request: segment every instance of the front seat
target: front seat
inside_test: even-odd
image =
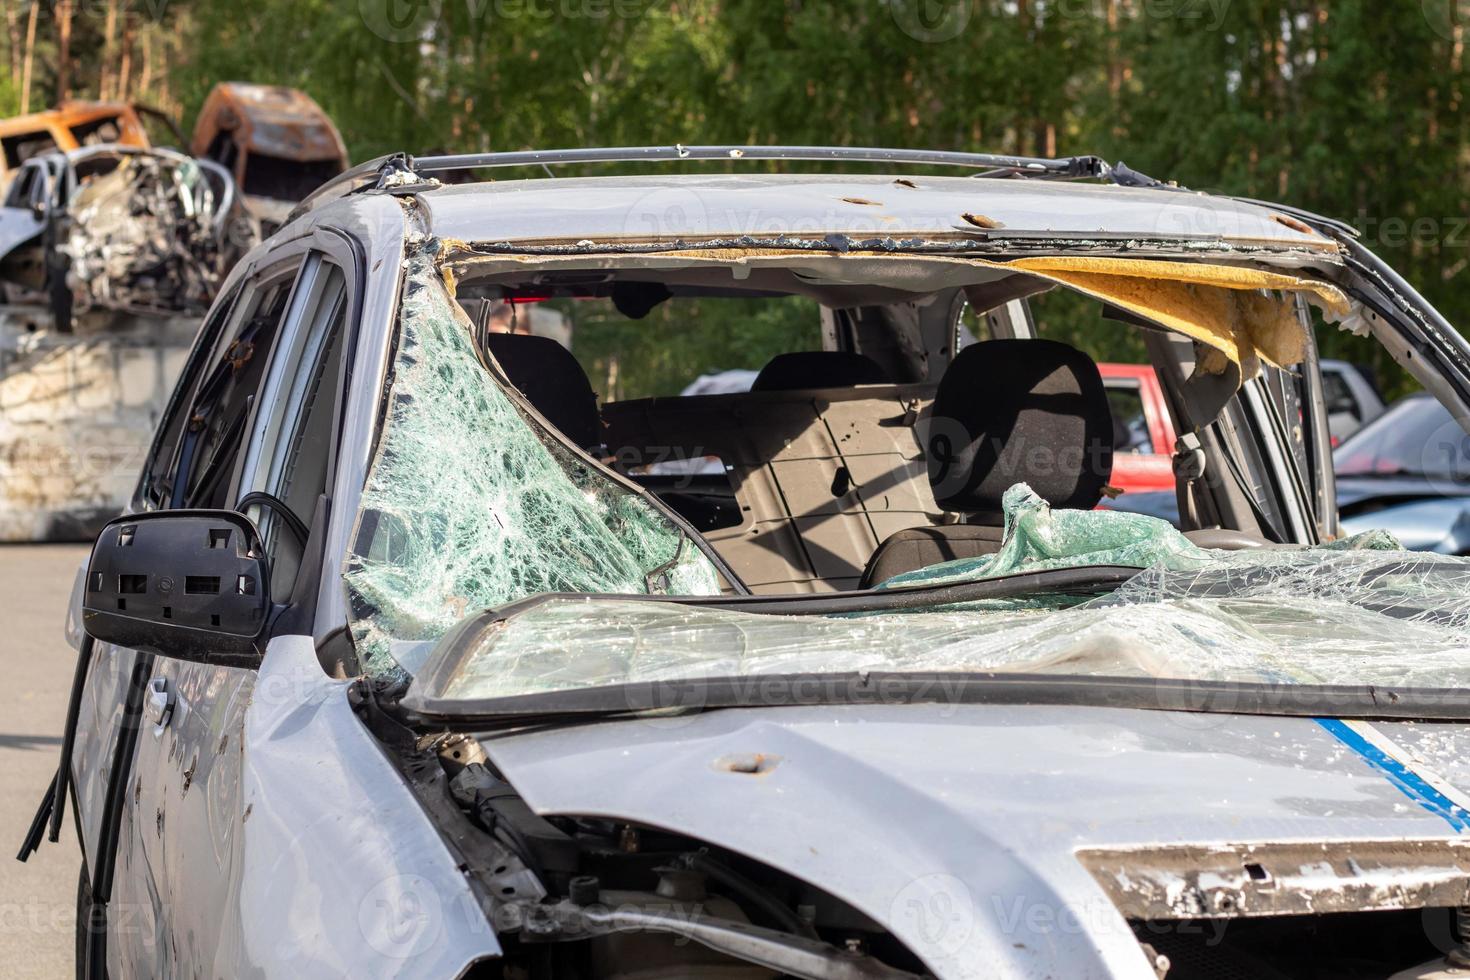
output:
[[[544,418],[579,447],[590,452],[601,446],[603,440],[596,396],[585,372],[570,351],[551,338],[522,334],[489,333],[486,337],[486,346],[509,380]]]
[[[896,575],[941,562],[996,553],[1003,540],[1002,494],[1015,483],[1025,482],[1054,508],[1095,508],[1111,476],[1113,452],[1113,419],[1098,368],[1089,356],[1066,344],[1045,340],[991,340],[966,347],[949,366],[937,389],[925,441],[929,480],[936,503],[946,511],[964,514],[963,524],[909,528],[889,536],[869,558],[859,588],[870,588]]]
[[[891,383],[891,378],[878,362],[861,353],[841,351],[804,351],[779,354],[771,359],[759,372],[751,387],[752,391],[780,391],[848,387],[860,385]]]

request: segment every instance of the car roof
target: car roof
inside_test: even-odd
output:
[[[1046,180],[904,175],[742,174],[663,174],[494,181],[442,186],[418,192],[432,233],[440,237],[479,242],[555,242],[756,237],[840,235],[859,238],[973,236],[982,231],[994,238],[1094,237],[1100,240],[1163,239],[1336,252],[1337,244],[1294,218],[1261,205],[1186,191]]]

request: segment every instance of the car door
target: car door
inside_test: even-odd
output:
[[[80,571],[71,601],[68,628],[78,649],[78,663],[66,731],[71,745],[64,744],[62,764],[66,766],[74,796],[78,838],[83,858],[83,881],[96,899],[105,905],[110,888],[119,807],[112,798],[121,793],[112,777],[115,770],[125,774],[130,767],[143,690],[151,669],[151,659],[135,651],[86,639],[80,633],[82,592]],[[179,436],[187,422],[187,403],[217,339],[233,325],[240,313],[241,288],[235,287],[223,293],[202,325],[198,341],[183,370],[149,454],[132,510],[149,509],[159,504],[160,485],[171,478],[166,474]],[[52,839],[56,839],[61,813],[52,817]],[[64,806],[65,792],[57,795]]]
[[[1114,421],[1114,448],[1112,484],[1128,492],[1172,491],[1175,480],[1172,467],[1173,435],[1151,366],[1103,364],[1101,368],[1106,393]]]
[[[300,593],[314,600],[317,584],[304,557],[325,533],[320,518],[338,422],[346,325],[356,312],[348,284],[356,274],[351,251],[333,236],[320,232],[310,247],[282,257],[251,277],[241,294],[238,313],[221,336],[187,400],[186,422],[149,492],[160,506],[250,510],[259,522],[271,563],[278,622],[290,620],[300,569],[308,568]],[[116,867],[107,923],[107,964],[112,977],[212,974],[239,853],[238,832],[246,813],[240,802],[244,712],[258,693],[255,670],[158,656],[151,659],[132,768],[119,799]]]

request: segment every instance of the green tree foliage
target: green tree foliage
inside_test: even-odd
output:
[[[757,370],[777,354],[794,350],[812,350],[821,348],[819,312],[815,301],[797,297],[753,299],[675,299],[658,306],[643,319],[633,321],[616,312],[607,301],[557,301],[553,303],[574,327],[574,350],[603,402],[641,397],[677,395],[685,385],[702,374],[731,369]]]
[[[914,146],[1038,154],[1098,153],[1190,188],[1282,201],[1347,220],[1452,320],[1470,325],[1470,272],[1464,34],[1470,15],[1467,0],[1033,0],[250,0],[117,0],[136,19],[169,26],[171,52],[152,82],[189,122],[212,84],[226,78],[296,85],[312,93],[337,120],[356,159],[394,150],[475,150],[676,142],[768,142]],[[1048,329],[1124,359],[1139,353],[1127,332],[1093,334],[1095,307],[1063,301],[1045,310]],[[1324,352],[1370,362],[1394,393],[1407,384],[1376,345],[1324,329]],[[92,0],[75,38],[74,90],[87,93],[105,0]],[[45,27],[38,41],[38,86],[55,84],[44,55],[56,47]],[[5,0],[23,13],[32,0]]]

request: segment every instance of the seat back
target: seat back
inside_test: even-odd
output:
[[[625,468],[660,459],[719,458],[732,488],[738,523],[701,532],[755,593],[823,591],[855,588],[872,549],[900,528],[929,524],[939,518],[925,484],[925,469],[915,427],[933,396],[934,385],[883,385],[643,399],[604,405],[609,452]]]
[[[997,552],[1002,542],[1002,494],[1015,483],[1024,482],[1056,508],[1091,509],[1097,505],[1111,476],[1114,434],[1111,411],[1097,366],[1089,356],[1067,345],[1047,340],[994,340],[971,345],[958,355],[940,381],[924,438],[929,480],[934,499],[945,510],[966,515],[967,523],[905,529],[883,540],[865,566],[860,587],[872,587],[900,573],[959,558],[973,558]]]
[[[780,354],[771,359],[759,372],[752,385],[751,391],[775,391],[836,388],[888,383],[892,380],[882,366],[868,356],[856,352],[836,351],[806,351]]]
[[[1056,508],[1090,509],[1096,506],[1111,476],[1113,452],[1113,418],[1098,368],[1089,355],[1055,340],[990,340],[967,347],[956,357],[940,381],[926,438],[929,478],[936,502],[945,510],[966,514],[971,523],[1003,524],[1002,495],[1013,483],[1024,482]]]
[[[486,346],[509,380],[544,418],[581,448],[591,450],[603,444],[596,396],[585,372],[570,351],[551,338],[522,334],[490,333],[486,335]]]

